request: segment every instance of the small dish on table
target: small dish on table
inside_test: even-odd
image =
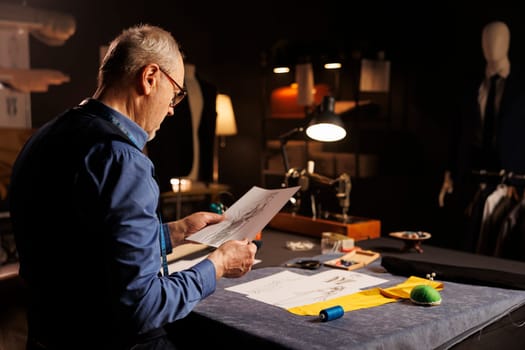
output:
[[[414,248],[418,253],[423,253],[423,250],[421,246],[422,242],[423,241],[431,238],[431,234],[427,232],[419,231],[400,231],[396,232],[391,232],[389,235],[394,238],[400,239],[404,242],[404,246],[402,249],[403,252],[406,252]]]

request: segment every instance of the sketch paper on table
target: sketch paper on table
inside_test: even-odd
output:
[[[271,275],[247,282],[238,284],[224,289],[231,291],[247,295],[247,296],[254,295],[265,292],[269,290],[282,290],[283,286],[292,281],[303,280],[307,277],[306,276],[286,270]]]
[[[282,208],[286,203],[298,190],[300,186],[278,189],[265,189],[254,186],[229,208],[225,212],[226,219],[219,223],[208,226],[196,233],[190,236],[189,240],[215,247],[217,247],[227,240],[238,239],[253,239]]]
[[[244,294],[249,298],[286,309],[297,306],[305,305],[328,300],[358,292],[363,289],[387,282],[388,280],[353,271],[346,271],[334,269],[308,276],[296,274],[289,271],[284,271],[262,278],[227,288],[227,290]]]

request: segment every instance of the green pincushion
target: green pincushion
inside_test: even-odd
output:
[[[414,303],[419,305],[432,306],[441,304],[441,295],[436,289],[429,285],[418,285],[413,288],[410,294],[410,300]]]

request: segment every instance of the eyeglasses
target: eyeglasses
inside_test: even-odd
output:
[[[187,94],[187,90],[179,85],[165,70],[159,67],[160,70],[170,81],[178,90],[178,91],[174,96],[171,101],[169,107],[173,108],[178,104],[185,98]]]

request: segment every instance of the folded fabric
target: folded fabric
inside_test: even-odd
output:
[[[342,307],[345,312],[350,311],[378,306],[404,299],[409,299],[411,290],[416,286],[422,284],[431,286],[438,290],[442,290],[444,286],[442,282],[435,281],[414,276],[410,276],[406,281],[392,287],[386,288],[373,288],[325,301],[295,307],[287,309],[291,313],[304,316],[318,316],[321,310],[338,305]]]
[[[434,271],[440,280],[468,284],[502,288],[507,288],[525,290],[525,274],[516,265],[516,272],[511,272],[499,269],[493,269],[468,266],[459,264],[444,264],[436,262],[405,259],[392,256],[383,256],[381,260],[381,265],[390,273],[394,275],[405,276],[411,276],[416,275],[423,276],[430,271]],[[467,263],[475,263],[479,265],[474,254]]]

